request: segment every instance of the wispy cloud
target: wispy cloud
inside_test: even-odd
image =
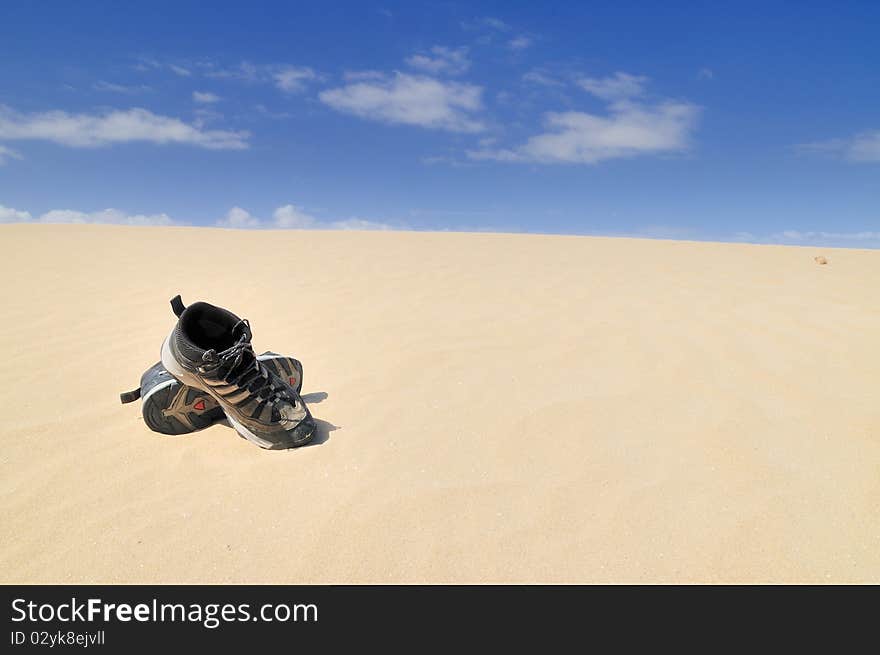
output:
[[[392,224],[355,217],[337,220],[323,221],[309,214],[301,208],[292,204],[286,204],[275,209],[270,219],[264,220],[237,206],[233,207],[221,218],[213,224],[218,227],[241,229],[301,229],[346,230],[389,230],[394,228]],[[92,212],[88,212],[66,209],[54,209],[35,217],[30,212],[0,205],[0,223],[63,223],[171,226],[184,224],[164,213],[154,214],[130,214],[121,210],[110,208]],[[406,227],[400,224],[398,230]]]
[[[0,140],[45,140],[71,147],[100,147],[118,143],[147,142],[158,144],[184,144],[209,149],[244,149],[248,147],[248,133],[244,131],[207,130],[200,126],[188,124],[176,118],[155,114],[145,109],[111,110],[96,114],[73,114],[62,111],[52,111],[40,113],[21,113],[0,105]]]
[[[511,30],[511,26],[502,20],[494,17],[483,17],[463,22],[461,24],[462,29],[469,30],[489,29],[501,32],[507,32]]]
[[[247,211],[239,207],[235,207],[229,211],[225,217],[217,221],[216,225],[220,227],[248,229],[319,229],[344,230],[386,230],[393,229],[390,224],[362,219],[357,217],[332,221],[322,221],[306,212],[301,208],[292,204],[288,204],[275,209],[270,220],[263,220],[254,216]]]
[[[94,212],[85,212],[62,209],[51,210],[35,218],[29,212],[17,210],[0,205],[0,223],[38,222],[43,223],[87,223],[110,224],[139,225],[171,225],[175,222],[167,215],[163,213],[150,215],[138,214],[131,215],[119,210],[110,208]]]
[[[12,149],[2,145],[0,145],[0,166],[4,165],[8,160],[13,159],[22,159],[22,156],[16,151],[12,150]]]
[[[358,71],[345,71],[342,78],[346,81],[383,80],[386,76],[386,74],[380,71],[374,70],[362,70]]]
[[[611,105],[608,115],[603,116],[581,112],[551,112],[546,114],[544,120],[546,131],[527,140],[525,144],[512,149],[485,149],[467,152],[472,159],[549,164],[592,164],[611,159],[682,151],[687,148],[690,133],[696,122],[699,111],[694,105],[680,102],[666,102],[653,106],[644,106],[626,102]]]
[[[202,128],[209,123],[223,120],[223,114],[212,109],[201,106],[194,110],[193,114],[197,117],[193,122],[194,127]]]
[[[0,205],[0,223],[9,223],[30,222],[32,218],[31,214],[26,211],[20,211],[6,206]]]
[[[236,81],[251,84],[271,84],[285,93],[297,93],[306,89],[308,83],[323,78],[320,74],[308,66],[296,66],[288,64],[258,64],[245,60],[230,66],[221,65],[217,62],[209,59],[193,60],[185,62],[185,66],[178,63],[170,63],[147,57],[140,57],[135,68],[142,71],[157,70],[168,70],[179,76],[220,80]]]
[[[329,225],[330,229],[345,230],[389,230],[396,229],[391,225],[386,223],[368,220],[355,217],[351,218],[332,222]]]
[[[577,80],[577,84],[586,91],[599,98],[608,101],[616,101],[630,99],[642,95],[647,78],[643,76],[637,76],[617,71],[612,77],[598,78],[581,78]]]
[[[714,73],[712,69],[706,67],[702,67],[697,74],[697,79],[702,80],[710,80],[714,79]]]
[[[230,209],[225,216],[217,221],[216,225],[220,227],[237,228],[257,228],[262,226],[262,222],[257,218],[253,216],[246,210],[237,206]]]
[[[303,229],[315,226],[319,221],[295,205],[289,204],[278,208],[273,213],[273,226],[280,228],[294,228]]]
[[[101,80],[92,85],[94,89],[100,91],[104,91],[132,95],[151,91],[153,89],[146,85],[121,85]]]
[[[209,104],[215,103],[219,101],[220,97],[215,94],[210,92],[206,92],[194,91],[192,95],[194,101],[198,103]]]
[[[137,63],[132,66],[133,69],[139,71],[143,72],[160,67],[159,62],[153,59],[145,57],[138,57]]]
[[[233,67],[229,68],[216,68],[212,65],[205,73],[205,77],[220,79],[231,79],[252,82],[258,81],[261,75],[261,69],[246,60]]]
[[[257,65],[248,61],[242,61],[236,66],[225,68],[219,68],[210,64],[204,74],[207,78],[234,80],[250,83],[270,83],[280,90],[289,93],[295,93],[303,91],[309,82],[318,80],[322,77],[310,67],[274,64]]]
[[[365,119],[394,124],[412,125],[455,132],[477,132],[484,129],[484,125],[472,115],[482,109],[481,86],[441,80],[425,76],[411,75],[397,72],[380,78],[356,82],[322,92],[318,95],[322,102],[339,111],[355,115]]]
[[[840,157],[853,162],[880,162],[880,130],[869,130],[847,138],[842,138],[800,145],[796,147],[802,152],[808,152],[824,154]]]
[[[274,120],[291,118],[292,114],[288,112],[276,112],[271,110],[262,104],[256,104],[254,107],[256,111],[260,113],[261,115]]]
[[[52,210],[40,216],[38,221],[45,223],[92,223],[138,225],[171,225],[175,222],[166,214],[143,215],[139,214],[131,215],[116,209],[112,208],[89,213],[71,210]]]
[[[481,148],[467,153],[471,159],[548,164],[593,164],[604,160],[684,151],[688,146],[690,134],[696,124],[699,114],[699,108],[687,102],[673,101],[644,102],[638,97],[643,95],[647,78],[618,72],[614,76],[603,78],[579,78],[576,83],[582,88],[608,103],[607,113],[603,115],[579,111],[549,112],[544,114],[544,131],[528,139],[524,144],[510,148]],[[547,85],[555,85],[555,80],[534,69],[523,77],[523,81]]]
[[[561,81],[553,77],[544,71],[537,69],[532,69],[524,74],[522,77],[522,81],[529,84],[533,84],[543,86],[559,87],[565,85]]]
[[[523,50],[529,47],[533,44],[533,39],[530,37],[524,35],[520,35],[508,41],[508,47],[514,50]]]
[[[460,27],[465,31],[475,33],[475,44],[485,46],[495,43],[514,51],[520,51],[531,47],[535,41],[534,35],[523,33],[517,34],[514,26],[496,17],[483,17],[460,22]]]
[[[305,67],[285,67],[273,73],[273,76],[276,87],[285,92],[290,93],[295,93],[304,90],[307,82],[315,80],[318,76],[311,68]]]
[[[321,220],[296,205],[288,204],[276,208],[269,219],[262,219],[237,206],[230,209],[225,216],[213,224],[219,227],[241,229],[397,230],[410,229],[407,224],[400,222],[391,223],[360,218],[356,216],[337,220]],[[111,208],[89,212],[67,209],[54,209],[39,215],[0,204],[0,223],[63,223],[156,226],[187,225],[165,213],[149,214],[131,214],[122,210]],[[726,241],[767,244],[880,249],[880,231],[872,230],[852,231],[786,230],[776,233],[760,235],[748,232],[739,232],[722,239]],[[690,227],[655,225],[625,231],[598,233],[607,236],[698,240],[702,237]],[[417,210],[409,212],[412,217],[441,215],[445,217],[486,215],[492,212],[451,210]],[[522,232],[521,228],[513,225],[501,226],[482,226],[474,225],[457,225],[448,229],[467,232]]]
[[[137,62],[134,66],[135,70],[143,72],[153,70],[168,70],[177,75],[183,77],[189,77],[193,74],[190,68],[171,62],[161,61],[155,58],[146,56],[138,56]]]
[[[474,161],[462,160],[459,156],[443,155],[422,156],[419,161],[425,166],[443,165],[455,168],[466,168],[475,166]]]
[[[471,63],[467,56],[468,51],[467,47],[451,48],[440,46],[433,46],[428,54],[416,54],[406,59],[406,63],[412,67],[433,74],[446,74],[457,75],[467,71]]]

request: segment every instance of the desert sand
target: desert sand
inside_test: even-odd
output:
[[[880,251],[533,235],[319,231],[265,231],[77,225],[0,225],[4,349],[0,380],[0,582],[60,583],[880,582]],[[222,425],[178,438],[151,433],[140,418],[140,403],[122,406],[117,394],[135,387],[175,321],[167,300],[177,294],[227,307],[252,322],[255,348],[293,354],[305,364],[304,396],[321,427],[316,445],[290,451],[262,451]]]

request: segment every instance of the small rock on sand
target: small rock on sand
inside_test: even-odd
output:
[[[826,265],[828,262],[826,258],[822,256],[817,256],[813,259],[817,262],[815,263],[822,265]]]

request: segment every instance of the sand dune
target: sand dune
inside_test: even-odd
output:
[[[880,251],[866,251],[533,235],[263,231],[70,225],[1,225],[4,353],[0,381],[0,568],[3,582],[796,582],[880,582]],[[167,302],[176,293],[225,306],[252,321],[255,347],[293,354],[305,363],[305,395],[321,425],[320,444],[285,453],[262,451],[221,426],[178,438],[150,433],[134,405],[120,406],[117,393],[134,387],[175,321]]]

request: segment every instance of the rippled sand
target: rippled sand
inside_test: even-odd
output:
[[[580,237],[435,233],[264,231],[71,225],[0,225],[4,349],[0,371],[0,569],[3,582],[880,582],[880,252]],[[286,453],[262,451],[221,425],[182,438],[157,435],[145,428],[137,405],[119,405],[118,393],[134,387],[175,321],[167,301],[176,294],[225,306],[252,322],[255,348],[293,354],[305,364],[305,397],[321,425],[319,444]]]

